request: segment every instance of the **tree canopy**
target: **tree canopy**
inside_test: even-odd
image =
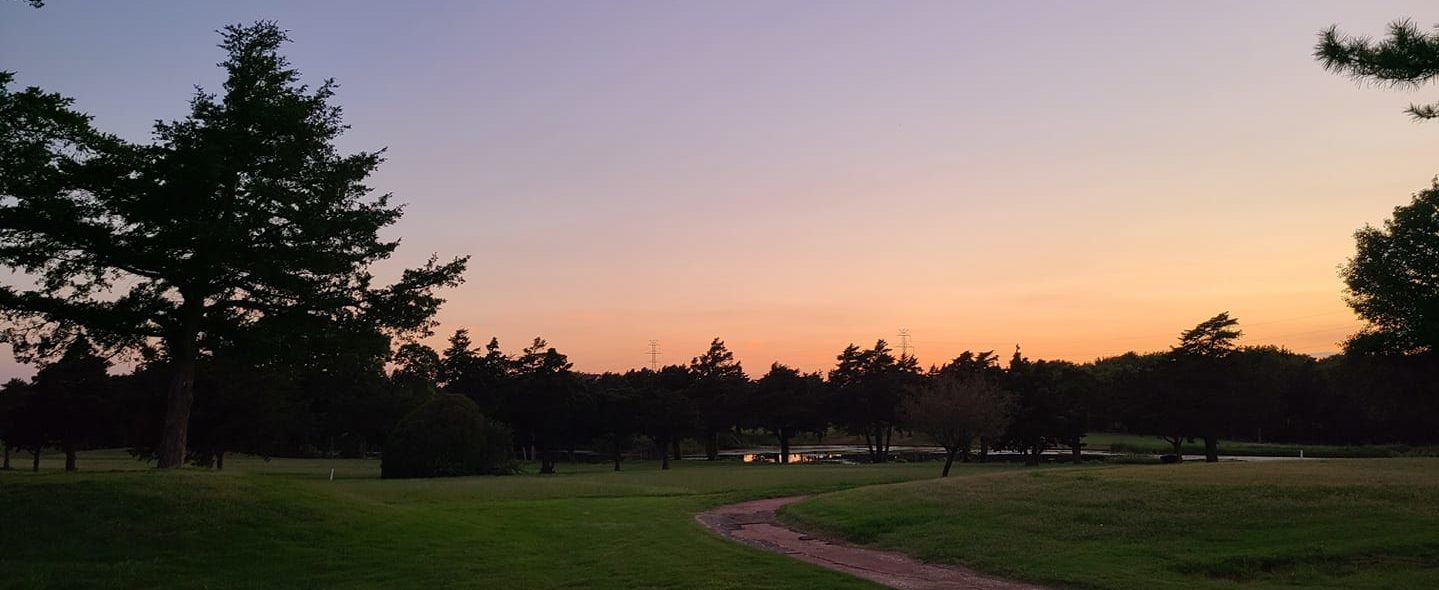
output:
[[[402,209],[389,194],[375,196],[365,181],[382,162],[381,152],[340,153],[334,144],[345,130],[340,108],[331,104],[337,85],[329,79],[312,89],[279,51],[289,38],[275,23],[261,22],[247,26],[228,26],[221,32],[226,80],[219,94],[197,89],[185,119],[154,124],[153,144],[135,145],[94,129],[89,117],[72,109],[72,100],[36,88],[11,91],[12,74],[0,74],[0,265],[34,278],[31,287],[0,287],[6,341],[22,355],[49,356],[82,333],[97,344],[118,349],[152,349],[170,365],[171,383],[158,464],[178,467],[184,456],[196,364],[211,337],[277,315],[299,315],[337,322],[362,322],[395,337],[427,333],[440,302],[434,290],[459,283],[467,259],[437,260],[404,272],[395,284],[379,287],[369,268],[392,255],[399,242],[380,238],[380,231],[400,219]]]
[[[1439,351],[1439,180],[1432,186],[1416,194],[1410,204],[1396,207],[1392,216],[1380,227],[1367,226],[1355,233],[1356,253],[1342,269],[1348,303],[1369,325],[1345,343],[1351,352],[1401,354]]]

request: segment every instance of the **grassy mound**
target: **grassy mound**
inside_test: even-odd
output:
[[[1030,471],[857,489],[821,496],[785,509],[783,517],[809,530],[827,531],[859,543],[903,550],[927,560],[966,564],[977,569],[1038,582],[1085,588],[1425,588],[1439,583],[1439,459],[1390,459],[1376,460],[1195,464]]]

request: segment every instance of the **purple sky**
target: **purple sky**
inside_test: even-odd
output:
[[[39,11],[13,1],[0,4],[0,68],[18,71],[18,81],[75,97],[100,127],[139,140],[154,119],[181,117],[193,86],[218,87],[217,27],[260,19],[277,19],[296,40],[286,52],[311,81],[335,77],[352,131],[343,141],[348,149],[390,148],[376,185],[411,205],[395,231],[405,243],[392,269],[419,263],[432,252],[474,255],[468,284],[450,294],[441,332],[469,326],[480,341],[497,334],[509,350],[543,334],[586,371],[642,365],[649,338],[660,339],[666,362],[684,362],[716,335],[727,339],[753,373],[776,359],[810,369],[825,368],[844,345],[911,330],[922,363],[940,362],[966,348],[1007,350],[1019,342],[1030,356],[1085,360],[1104,354],[1164,348],[1184,329],[1224,309],[1239,317],[1251,343],[1280,343],[1301,352],[1326,353],[1358,325],[1343,303],[1336,269],[1352,251],[1352,231],[1380,220],[1434,175],[1439,123],[1413,124],[1401,111],[1411,101],[1438,97],[1361,87],[1323,71],[1309,56],[1316,32],[1333,23],[1355,33],[1377,34],[1395,17],[1439,24],[1439,5],[1432,2],[957,2],[80,2],[55,0]],[[27,373],[4,355],[0,377]]]

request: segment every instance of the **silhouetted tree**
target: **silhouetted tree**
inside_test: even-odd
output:
[[[1011,395],[1000,388],[995,378],[985,376],[981,371],[956,371],[936,375],[915,389],[904,405],[905,415],[911,428],[927,435],[947,452],[941,477],[948,477],[956,455],[962,455],[964,461],[968,463],[971,446],[981,437],[999,437],[1008,424],[1012,403]]]
[[[1408,89],[1419,89],[1439,76],[1439,34],[1422,31],[1413,21],[1406,19],[1389,24],[1389,36],[1376,42],[1366,37],[1347,37],[1339,33],[1335,25],[1319,33],[1320,39],[1314,50],[1315,57],[1327,70],[1349,76],[1355,80]],[[1439,117],[1439,103],[1425,105],[1411,104],[1406,111],[1415,119],[1422,120]]]
[[[1439,276],[1439,180],[1430,187],[1416,194],[1409,205],[1397,207],[1382,228],[1367,226],[1355,233],[1356,253],[1342,269],[1349,304],[1369,325],[1347,341],[1346,348],[1353,353],[1408,354],[1439,352],[1439,286],[1434,277]]]
[[[394,333],[426,332],[440,300],[434,290],[459,283],[464,258],[405,271],[395,285],[377,288],[368,267],[392,254],[398,242],[382,240],[378,232],[398,220],[402,211],[385,195],[373,198],[365,180],[382,161],[379,153],[340,154],[334,144],[344,130],[339,108],[329,104],[336,86],[329,80],[312,89],[299,83],[299,75],[278,52],[287,34],[272,22],[229,27],[222,34],[227,79],[219,95],[197,90],[187,119],[155,124],[153,145],[134,146],[93,130],[88,117],[71,109],[71,100],[35,89],[10,91],[11,74],[0,74],[0,265],[38,278],[33,288],[0,287],[0,307],[6,318],[5,340],[23,355],[42,355],[73,339],[80,328],[98,344],[109,347],[142,347],[158,342],[172,374],[158,464],[162,467],[179,467],[186,453],[195,369],[205,335],[296,308],[317,315],[366,318],[369,323]]]
[[[1011,419],[1003,435],[1003,445],[1023,453],[1027,465],[1038,465],[1044,450],[1054,446],[1069,446],[1074,461],[1078,461],[1088,426],[1085,411],[1086,400],[1093,388],[1089,374],[1077,365],[1064,361],[1029,361],[1017,347],[1005,375],[1005,387],[1013,396]]]
[[[14,449],[31,452],[32,457],[32,471],[39,471],[41,453],[49,442],[46,429],[47,411],[33,385],[18,379],[11,379],[0,390],[0,430],[5,435],[6,450]]]
[[[600,438],[599,442],[609,449],[614,471],[620,471],[624,452],[628,449],[631,439],[641,430],[644,400],[639,390],[646,385],[640,382],[645,379],[634,371],[624,374],[606,373],[598,378],[592,386],[595,429]]]
[[[941,377],[967,378],[976,377],[1001,382],[1004,376],[1004,370],[999,364],[999,358],[992,351],[974,352],[966,350],[946,364],[937,369],[932,368],[930,378]],[[987,459],[989,450],[1002,433],[996,432],[985,432],[979,434],[976,440],[982,461]],[[964,454],[964,460],[969,461],[968,448]]]
[[[0,463],[0,469],[7,470],[11,469],[11,458],[13,450],[27,448],[36,436],[38,421],[31,416],[31,405],[34,393],[29,383],[21,379],[12,378],[0,386],[0,445],[3,445],[3,463]]]
[[[692,359],[688,368],[694,379],[686,392],[698,421],[698,438],[704,443],[707,460],[715,460],[718,455],[718,434],[735,426],[738,420],[738,408],[745,389],[749,383],[742,367],[720,338],[714,338],[705,353]]]
[[[299,399],[295,381],[272,366],[258,366],[238,358],[220,358],[205,359],[200,365],[195,386],[196,396],[188,441],[190,463],[223,471],[226,453],[242,452],[263,457],[270,457],[282,442],[290,423],[302,414],[293,404]]]
[[[670,469],[671,450],[677,447],[677,441],[696,419],[687,394],[694,381],[694,376],[685,365],[667,365],[657,372],[647,369],[633,371],[627,374],[638,396],[639,430],[653,441],[661,461],[661,470]],[[678,461],[678,453],[673,453],[674,458]]]
[[[515,374],[516,384],[508,404],[511,409],[512,425],[520,445],[533,448],[535,457],[541,462],[540,474],[554,473],[559,452],[572,443],[576,434],[575,422],[588,410],[582,404],[583,389],[566,356],[558,352],[543,339],[537,337],[515,362]]]
[[[801,432],[823,432],[827,423],[825,416],[825,388],[822,376],[818,373],[805,373],[775,362],[766,374],[756,381],[747,402],[746,421],[750,425],[762,428],[774,434],[780,446],[779,463],[788,463],[791,438]]]
[[[890,444],[894,431],[901,426],[901,404],[905,391],[920,382],[921,377],[916,359],[907,355],[895,356],[882,338],[872,349],[862,350],[852,344],[845,348],[837,358],[837,367],[830,372],[828,382],[833,392],[832,397],[837,408],[841,426],[849,432],[863,434],[872,461],[880,463],[888,461]]]
[[[42,445],[52,444],[61,449],[65,456],[65,471],[76,471],[77,452],[81,447],[100,439],[109,428],[108,361],[97,356],[87,340],[80,338],[73,342],[59,359],[40,368],[32,381],[33,403],[37,405],[41,434],[34,441]]]
[[[1192,414],[1188,422],[1193,425],[1194,433],[1205,441],[1206,462],[1218,462],[1217,442],[1227,417],[1237,409],[1240,389],[1235,372],[1228,362],[1230,354],[1236,349],[1235,341],[1244,334],[1237,327],[1238,321],[1223,312],[1181,333],[1179,344],[1171,351],[1173,375],[1181,397]]]

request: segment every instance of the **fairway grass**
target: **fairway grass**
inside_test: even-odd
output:
[[[822,495],[786,508],[780,516],[804,530],[825,532],[867,545],[901,550],[926,560],[963,564],[985,572],[1066,587],[1112,589],[1163,588],[1439,588],[1439,459],[1378,459],[1322,461],[1161,465],[1066,469],[1000,473],[856,489]]]
[[[1218,455],[1253,457],[1299,457],[1302,450],[1305,458],[1381,458],[1415,456],[1422,457],[1439,457],[1439,447],[1429,446],[1414,447],[1406,445],[1308,445],[1289,443],[1265,443],[1219,440],[1217,444]],[[1084,438],[1086,449],[1141,454],[1165,454],[1173,452],[1170,443],[1153,436],[1116,433],[1090,433]],[[1205,451],[1202,439],[1182,444],[1183,453],[1189,455],[1203,455]]]
[[[660,472],[655,463],[629,464],[617,474],[607,466],[561,465],[561,474],[414,480],[379,480],[377,461],[230,458],[224,472],[188,469],[177,472],[148,471],[119,452],[82,454],[79,473],[58,473],[59,462],[49,457],[42,473],[0,472],[0,588],[874,588],[870,583],[711,536],[693,520],[694,513],[721,504],[763,497],[820,492],[935,477],[939,464],[839,465],[758,465],[681,461],[672,471]],[[961,473],[989,473],[1014,467],[978,465]]]

